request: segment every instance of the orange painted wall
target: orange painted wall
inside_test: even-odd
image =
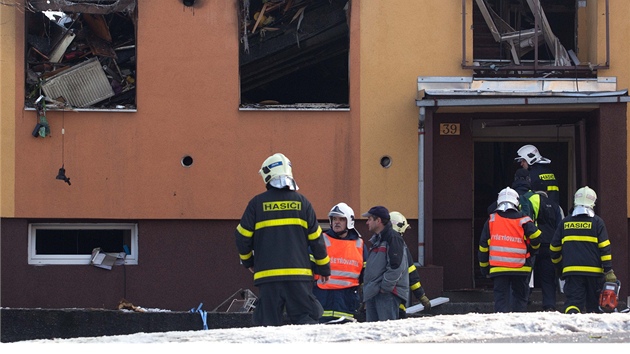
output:
[[[419,110],[416,105],[417,81],[418,76],[471,76],[470,72],[461,69],[462,47],[461,41],[462,1],[400,0],[394,4],[386,1],[377,1],[361,7],[361,134],[361,177],[361,209],[366,210],[373,205],[382,204],[392,210],[398,210],[409,218],[418,218],[418,132]],[[379,165],[380,158],[385,155],[392,157],[392,166],[386,170]],[[472,9],[470,0],[467,8]],[[472,38],[472,31],[467,37]]]
[[[358,5],[353,8],[350,86],[350,111],[239,111],[237,1],[203,1],[193,12],[178,1],[162,1],[138,0],[137,112],[49,112],[47,117],[51,126],[52,137],[34,139],[31,133],[36,122],[35,111],[24,111],[21,93],[15,97],[15,211],[2,216],[26,218],[217,219],[239,219],[249,199],[265,189],[258,172],[263,159],[276,152],[282,152],[292,161],[295,177],[301,190],[313,203],[320,218],[325,219],[330,207],[341,200],[356,205],[359,193],[359,40]],[[23,63],[24,33],[16,33],[16,63]],[[54,178],[62,163],[62,144],[64,165],[72,186]],[[20,93],[24,84],[23,68],[17,67],[15,86]],[[180,162],[186,154],[194,159],[193,165],[186,169]],[[23,28],[23,13],[15,11],[16,28]]]

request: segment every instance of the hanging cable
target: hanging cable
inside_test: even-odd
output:
[[[68,185],[71,185],[70,180],[70,178],[65,175],[65,160],[64,156],[65,146],[65,110],[63,110],[62,113],[62,127],[61,131],[62,147],[61,151],[62,161],[62,166],[59,170],[56,179],[65,181]]]

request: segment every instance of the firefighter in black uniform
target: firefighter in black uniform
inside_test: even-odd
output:
[[[409,281],[409,287],[410,291],[414,296],[423,306],[423,312],[429,312],[432,306],[429,299],[426,295],[421,283],[419,273],[413,261],[411,254],[407,248],[408,273]],[[392,224],[392,228],[403,236],[406,229],[411,227],[402,213],[394,211],[390,213],[390,219]],[[399,305],[399,318],[403,319],[407,317],[407,313],[406,312],[407,306],[411,305],[411,295],[410,293],[407,303]]]
[[[559,187],[558,182],[551,168],[550,169],[551,160],[542,156],[538,150],[534,145],[523,145],[517,152],[518,156],[514,159],[520,163],[521,167],[529,170],[532,185],[538,180],[542,181],[546,188],[544,191],[546,192],[549,198],[560,204],[559,191]]]
[[[579,189],[574,196],[574,208],[570,216],[565,217],[555,233],[550,246],[553,262],[561,272],[561,276],[565,281],[564,289],[565,299],[565,313],[599,312],[599,295],[604,281],[615,283],[617,279],[612,268],[611,246],[604,221],[594,213],[594,208],[597,196],[594,190],[586,186]]]
[[[534,267],[534,283],[536,287],[540,287],[542,291],[542,307],[543,311],[556,311],[556,297],[557,279],[554,265],[551,259],[550,244],[556,230],[564,217],[564,212],[560,206],[548,197],[545,191],[545,187],[542,181],[538,180],[531,186],[535,193],[529,198],[535,210],[535,222],[541,233],[540,237],[541,245],[535,258]]]
[[[293,177],[291,163],[283,154],[277,153],[265,159],[259,172],[268,190],[256,196],[250,200],[235,232],[236,243],[241,263],[254,274],[254,285],[259,288],[259,297],[253,315],[253,324],[259,326],[279,326],[284,324],[284,310],[291,324],[316,324],[322,315],[323,308],[312,293],[312,286],[314,277],[309,254],[309,248],[316,264],[316,270],[323,282],[327,282],[330,276],[330,264],[321,230],[311,203],[301,194],[297,192],[298,187]]]

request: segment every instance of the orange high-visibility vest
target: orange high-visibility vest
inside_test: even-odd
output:
[[[531,218],[526,217],[515,219],[506,218],[502,217],[496,213],[490,216],[489,223],[490,238],[489,241],[489,262],[490,266],[506,267],[511,268],[518,268],[522,267],[529,256],[527,249],[527,244],[522,225],[527,222],[531,221]]]
[[[360,237],[356,240],[345,240],[333,238],[324,233],[323,235],[327,248],[328,255],[330,260],[331,274],[329,281],[323,285],[320,278],[317,281],[317,286],[322,289],[332,290],[335,289],[341,289],[358,286],[359,284],[359,277],[362,270],[364,262],[363,257],[363,241]]]

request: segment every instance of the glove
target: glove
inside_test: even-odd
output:
[[[428,312],[431,308],[431,304],[429,298],[425,295],[423,295],[419,300],[424,307],[423,311],[426,312]]]
[[[617,282],[617,278],[612,269],[608,271],[604,274],[605,276],[605,282],[610,282],[614,283]]]
[[[407,314],[406,311],[400,308],[398,309],[399,315],[398,313],[399,319],[405,319],[407,318]]]

